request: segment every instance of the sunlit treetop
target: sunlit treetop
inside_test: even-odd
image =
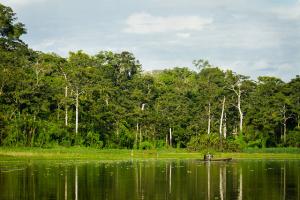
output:
[[[0,5],[0,31],[1,39],[3,38],[15,41],[20,41],[21,34],[22,35],[26,33],[25,25],[23,23],[17,22],[17,18],[16,15],[10,7],[7,7],[1,4]]]

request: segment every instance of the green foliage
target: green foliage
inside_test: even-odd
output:
[[[199,151],[213,149],[219,149],[220,145],[220,141],[218,135],[216,134],[209,134],[211,135],[206,134],[202,134],[198,136],[193,136],[187,146],[189,149]]]
[[[1,4],[0,5],[0,33],[1,37],[6,38],[12,40],[19,40],[20,36],[25,33],[26,33],[25,25],[19,22],[14,22],[18,19],[15,16],[15,14],[12,9]]]
[[[134,134],[123,124],[121,124],[117,129],[115,135],[115,143],[118,144],[119,147],[123,148],[125,147],[132,148],[134,144]]]
[[[237,74],[229,70],[224,71],[205,60],[196,60],[194,63],[198,71],[178,67],[160,71],[142,72],[141,65],[131,52],[120,52],[102,51],[93,56],[82,51],[70,52],[68,58],[63,58],[53,53],[49,54],[34,51],[28,48],[26,44],[20,40],[21,35],[26,33],[25,26],[17,20],[15,13],[10,8],[0,4],[0,146],[50,147],[58,145],[69,146],[89,146],[99,148],[133,148],[138,149],[165,148],[169,147],[170,140],[169,131],[172,130],[172,147],[200,150],[237,151],[247,148],[261,148],[286,146],[299,147],[300,105],[300,79],[299,74],[287,84],[277,77],[261,76],[256,82],[243,75]],[[222,126],[220,131],[220,120],[223,104],[225,98]],[[242,131],[240,125],[240,116],[243,116]],[[219,138],[226,131],[227,139]],[[78,122],[75,120],[78,113]]]
[[[153,144],[147,141],[143,141],[145,142],[141,142],[139,146],[139,149],[145,150],[149,149],[153,149],[154,148]]]
[[[278,147],[274,148],[246,148],[241,151],[244,153],[271,153],[284,154],[282,155],[286,156],[286,154],[295,154],[299,155],[300,151],[300,148],[294,147]]]
[[[167,147],[166,146],[166,142],[163,140],[156,140],[155,142],[155,146],[154,144],[155,148],[160,149]]]
[[[26,137],[22,132],[19,127],[20,122],[19,120],[17,121],[13,121],[16,123],[9,123],[11,124],[7,127],[6,128],[6,135],[3,140],[2,143],[3,146],[23,146],[25,145]]]
[[[239,135],[234,137],[234,140],[236,144],[237,144],[239,149],[243,149],[247,147],[247,144],[243,135],[244,134],[239,134]]]
[[[227,141],[224,141],[223,148],[222,150],[225,151],[223,150],[227,151],[232,152],[237,152],[241,151],[242,148],[240,144],[238,143],[240,142],[237,142],[235,137],[230,137],[225,140]]]
[[[300,145],[300,128],[299,128],[295,129],[296,130],[290,132],[287,136],[287,140],[286,145],[290,146],[291,147],[298,147],[299,149]]]
[[[86,146],[88,146],[96,148],[101,148],[103,147],[103,143],[100,139],[99,141],[99,134],[95,133],[91,131],[89,131],[86,136],[85,143]]]
[[[188,144],[188,149],[194,150],[194,151],[211,152],[211,153],[215,151],[223,151],[236,152],[246,147],[247,144],[244,140],[242,135],[237,137],[231,137],[224,139],[224,137],[221,141],[217,134],[212,134],[210,135],[204,134],[201,135],[192,137],[189,143]]]

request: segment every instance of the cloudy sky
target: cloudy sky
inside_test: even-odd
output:
[[[83,1],[77,0],[0,0],[4,4],[13,8],[21,22],[26,25],[28,32],[22,39],[34,49],[49,52],[55,52],[63,56],[67,56],[69,51],[82,50],[92,54],[105,50],[120,51],[125,50],[133,52],[142,64],[144,70],[160,69],[181,66],[193,68],[192,61],[196,59],[208,59],[212,64],[250,76],[254,79],[258,76],[264,75],[277,76],[287,81],[300,73],[300,0],[191,0],[87,0]]]

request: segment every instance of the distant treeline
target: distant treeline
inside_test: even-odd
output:
[[[81,145],[102,148],[159,148],[168,146],[177,147],[187,147],[193,149],[203,149],[210,148],[230,150],[236,150],[247,147],[300,146],[300,79],[299,75],[287,83],[276,77],[263,76],[254,81],[245,76],[237,74],[229,70],[224,71],[204,60],[193,61],[198,71],[193,71],[187,68],[177,68],[149,73],[143,72],[139,61],[129,52],[118,53],[103,51],[95,55],[89,55],[81,51],[70,53],[67,59],[54,54],[48,54],[30,49],[20,38],[26,31],[24,24],[18,22],[12,9],[0,4],[0,145],[5,146],[36,146],[41,147],[57,145]]]

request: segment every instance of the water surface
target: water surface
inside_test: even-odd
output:
[[[274,200],[279,199],[300,199],[300,186],[299,182],[300,160],[249,160],[226,162],[216,162],[206,163],[198,160],[132,161],[110,161],[106,162],[88,161],[13,160],[2,157],[0,161],[0,199],[6,200],[15,199],[76,199],[116,199],[120,200],[151,199],[178,199],[182,200],[203,199],[270,199]]]

